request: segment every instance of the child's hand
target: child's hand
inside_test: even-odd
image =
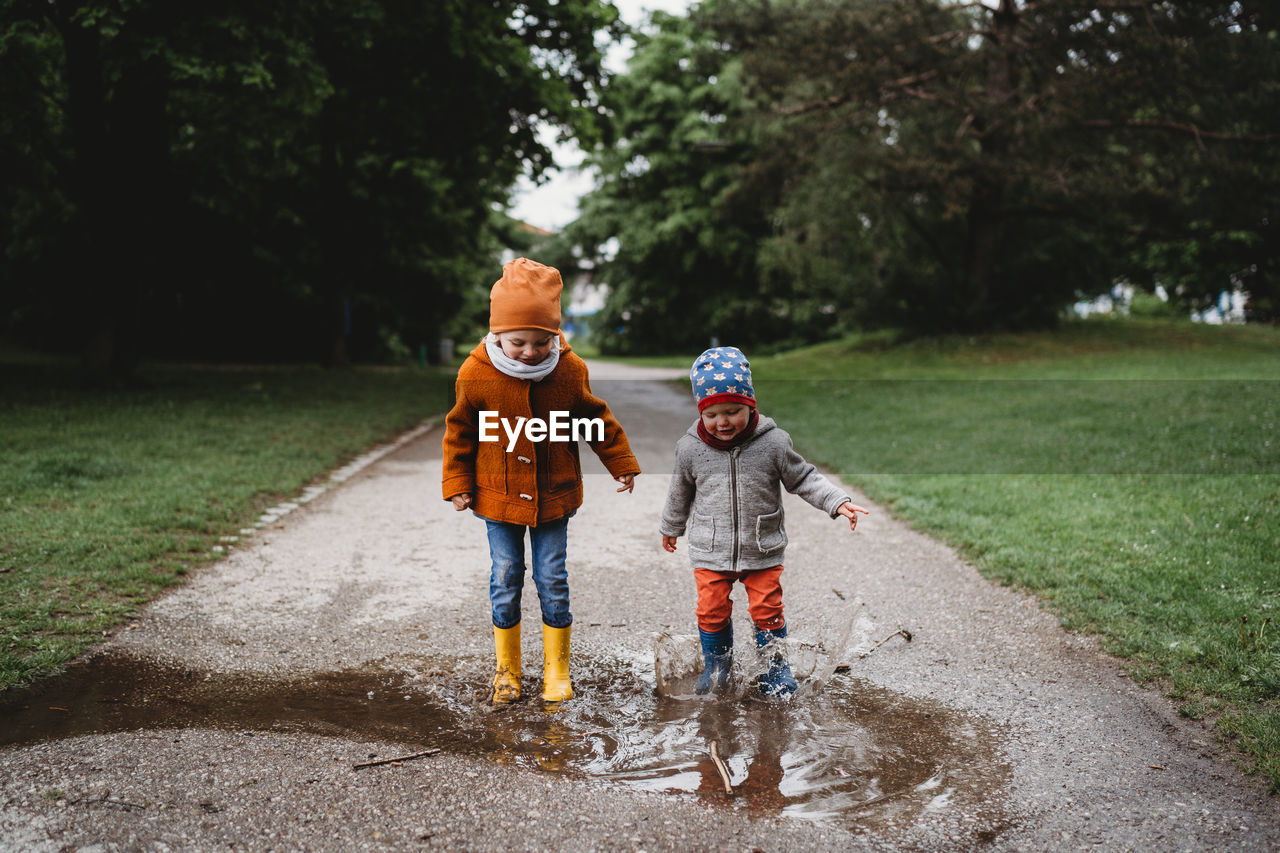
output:
[[[670,553],[674,553],[676,550],[677,537],[667,535],[663,534],[662,537],[662,545],[665,550]]]
[[[450,499],[456,511],[464,511],[472,504],[472,495],[463,493],[465,494],[457,494]]]
[[[628,474],[614,478],[616,481],[622,484],[622,486],[616,490],[620,493],[624,491],[633,492],[634,486],[634,474]]]
[[[847,502],[838,507],[837,513],[849,519],[851,531],[855,530],[858,522],[857,513],[869,514],[869,510]]]

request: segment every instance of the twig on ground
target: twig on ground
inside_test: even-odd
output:
[[[710,745],[710,755],[723,781],[726,793],[732,793],[733,791],[729,775],[726,767],[723,761],[718,754],[718,747],[717,742],[713,740]]]
[[[418,753],[373,761],[360,763],[353,765],[353,769],[358,769],[389,764],[407,761],[437,754],[441,752],[441,748],[433,748]]]
[[[900,635],[908,642],[912,641],[912,636],[911,632],[903,627],[901,623],[898,623],[898,630],[889,635],[865,652],[860,653],[859,657],[864,658],[886,643],[892,638]]]
[[[141,809],[145,809],[146,805],[144,804],[108,798],[102,798],[99,802],[105,805],[119,806],[128,810]]]
[[[108,794],[103,794],[102,796],[90,799],[72,799],[63,800],[69,805],[106,805],[122,807],[128,810],[141,810],[146,808],[145,804],[126,801],[111,798]]]

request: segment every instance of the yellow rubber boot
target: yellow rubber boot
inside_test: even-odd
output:
[[[521,626],[518,624],[508,629],[494,627],[494,632],[496,655],[496,669],[492,684],[493,690],[491,698],[492,703],[509,704],[519,699],[521,694]]]
[[[547,702],[558,702],[571,699],[573,695],[569,670],[571,626],[560,628],[554,628],[543,623],[544,676],[543,700]]]

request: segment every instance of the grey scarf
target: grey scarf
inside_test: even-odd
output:
[[[558,334],[553,337],[550,353],[543,361],[533,365],[528,365],[518,360],[510,358],[504,354],[495,333],[489,333],[484,339],[487,353],[493,365],[504,374],[519,379],[526,379],[536,382],[540,381],[556,369],[560,355],[560,338]]]

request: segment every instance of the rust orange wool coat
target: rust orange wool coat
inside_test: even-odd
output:
[[[571,418],[600,418],[604,424],[604,441],[589,444],[612,477],[641,473],[624,432],[604,400],[591,393],[587,366],[561,335],[561,355],[556,369],[540,382],[513,378],[493,367],[482,341],[460,367],[456,385],[456,401],[447,416],[443,448],[443,497],[447,500],[458,494],[473,494],[472,510],[484,518],[530,526],[562,518],[583,504],[582,472],[577,441],[531,441],[522,430],[514,448],[508,453],[508,435],[500,425],[497,429],[498,441],[479,442],[479,412],[494,411],[514,425],[518,417],[549,419],[551,411],[568,411]]]

